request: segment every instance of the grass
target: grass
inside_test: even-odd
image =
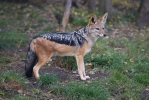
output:
[[[45,75],[41,75],[40,79],[38,81],[39,86],[46,85],[52,85],[57,84],[58,80],[58,77],[54,74],[43,74]]]
[[[61,95],[61,94],[66,96],[70,99],[74,99],[85,100],[89,99],[90,100],[95,100],[99,99],[106,100],[107,96],[108,98],[110,94],[109,95],[108,90],[107,88],[100,85],[99,82],[95,81],[88,83],[82,82],[78,82],[72,81],[62,86],[61,85],[59,86],[53,87],[54,92],[59,95]]]
[[[11,99],[16,100],[33,100],[31,98],[20,94],[18,95],[16,95]]]
[[[16,29],[12,30],[13,29],[9,30],[10,29],[6,30],[0,31],[0,67],[1,65],[0,69],[7,67],[8,67],[8,64],[15,61],[17,57],[16,53],[16,49],[17,50],[21,47],[26,46],[27,38],[26,34],[23,33]],[[13,52],[15,53],[12,53]]]
[[[119,96],[117,97],[121,98],[129,99],[133,97],[136,99],[140,99],[140,91],[144,90],[143,89],[143,86],[137,82],[136,82],[128,77],[124,74],[123,74],[118,71],[112,71],[114,72],[110,75],[111,76],[104,81],[107,83],[107,87],[109,88],[110,93],[112,93],[111,95],[115,97],[115,96]]]
[[[139,83],[147,85],[149,84],[149,75],[147,74],[141,73],[139,74],[135,74],[134,79],[135,80]]]
[[[19,90],[23,90],[25,87],[25,82],[26,80],[21,74],[13,72],[14,71],[3,71],[5,72],[0,71],[0,77],[1,75],[0,80],[0,95],[5,98],[7,97],[11,98],[12,96],[12,98],[17,94],[13,94]]]
[[[141,91],[145,88],[145,85],[149,84],[148,79],[149,79],[148,75],[149,76],[148,72],[149,59],[148,59],[148,51],[146,52],[146,48],[148,50],[148,47],[147,47],[148,43],[146,42],[142,44],[142,43],[139,42],[140,40],[144,41],[147,38],[149,37],[137,35],[134,35],[133,38],[131,40],[128,40],[125,36],[119,37],[117,39],[113,40],[112,38],[110,40],[107,41],[106,40],[101,40],[99,42],[105,43],[104,44],[99,44],[95,46],[102,47],[102,45],[105,45],[106,44],[107,46],[103,47],[101,49],[102,54],[99,53],[99,54],[95,55],[95,57],[93,58],[93,61],[97,60],[95,63],[99,63],[100,66],[100,61],[98,62],[98,59],[102,61],[105,61],[106,62],[106,65],[103,65],[103,68],[105,68],[106,67],[107,70],[109,70],[110,74],[109,77],[107,77],[107,80],[106,83],[109,83],[110,85],[109,89],[111,91],[112,95],[116,95],[122,97],[124,96],[125,98],[129,99],[134,96],[135,98],[140,99],[139,96]],[[102,52],[102,49],[104,50],[106,48],[106,52]],[[117,50],[116,48],[119,48],[119,50]],[[122,88],[122,91],[120,90],[118,90]],[[97,55],[98,59],[96,58]],[[113,50],[110,49],[113,48]],[[142,49],[143,49],[143,52]],[[146,55],[146,56],[143,56]],[[98,67],[98,66],[95,66]],[[145,49],[145,51],[144,50]]]
[[[16,30],[8,30],[4,31],[1,31],[0,34],[0,39],[1,37],[0,42],[0,49],[3,50],[9,48],[9,49],[16,48],[20,48],[20,46],[24,46],[24,45],[27,40],[27,39],[26,35],[21,33]]]
[[[14,71],[9,71],[5,72],[0,72],[1,78],[0,79],[1,85],[10,85],[8,84],[3,84],[6,82],[7,83],[11,82],[9,83],[13,82],[14,85],[17,85],[18,83],[18,88],[23,88],[25,85],[25,78],[23,78],[21,74],[13,72]],[[14,88],[12,87],[10,86],[10,88]]]

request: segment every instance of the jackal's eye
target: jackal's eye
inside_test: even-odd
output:
[[[104,30],[106,28],[101,28]]]
[[[98,28],[96,28],[96,30],[101,30]]]

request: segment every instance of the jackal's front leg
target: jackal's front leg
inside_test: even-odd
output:
[[[85,68],[83,57],[82,55],[78,55],[80,56],[76,56],[76,59],[78,68],[78,72],[80,76],[81,80],[85,80],[90,78],[91,77],[87,76],[86,77]]]

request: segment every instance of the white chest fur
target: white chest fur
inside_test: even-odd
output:
[[[85,55],[91,51],[91,48],[90,48],[85,51]]]

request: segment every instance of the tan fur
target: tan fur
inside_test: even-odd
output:
[[[40,78],[39,77],[39,73],[38,72],[41,66],[42,66],[53,56],[59,55],[62,56],[74,56],[76,59],[78,67],[78,72],[82,80],[85,80],[91,77],[87,76],[86,77],[85,70],[84,59],[84,55],[88,53],[91,49],[91,48],[98,38],[98,35],[101,35],[101,37],[104,33],[104,29],[102,29],[103,25],[104,25],[106,20],[105,18],[97,19],[96,15],[94,15],[90,18],[89,25],[88,23],[89,28],[88,33],[89,31],[88,37],[86,42],[85,40],[82,46],[75,47],[77,46],[71,46],[54,42],[42,37],[34,39],[31,43],[30,46],[32,50],[36,53],[38,60],[37,64],[33,67],[33,72],[36,79]],[[102,17],[107,17],[107,12],[106,14]],[[100,30],[97,30],[97,28],[100,28]]]
[[[84,62],[83,58],[85,54],[86,54],[88,50],[89,51],[91,47],[86,43],[88,42],[85,42],[83,46],[77,48],[74,46],[69,46],[64,44],[60,44],[55,42],[50,41],[44,38],[38,38],[32,41],[31,45],[32,50],[34,50],[38,58],[38,62],[33,69],[34,75],[37,80],[39,77],[38,70],[39,72],[40,67],[44,65],[49,59],[54,54],[58,55],[63,56],[63,55],[74,56],[76,57],[79,71],[79,73],[83,80],[83,75],[82,73],[86,74],[85,73]]]

